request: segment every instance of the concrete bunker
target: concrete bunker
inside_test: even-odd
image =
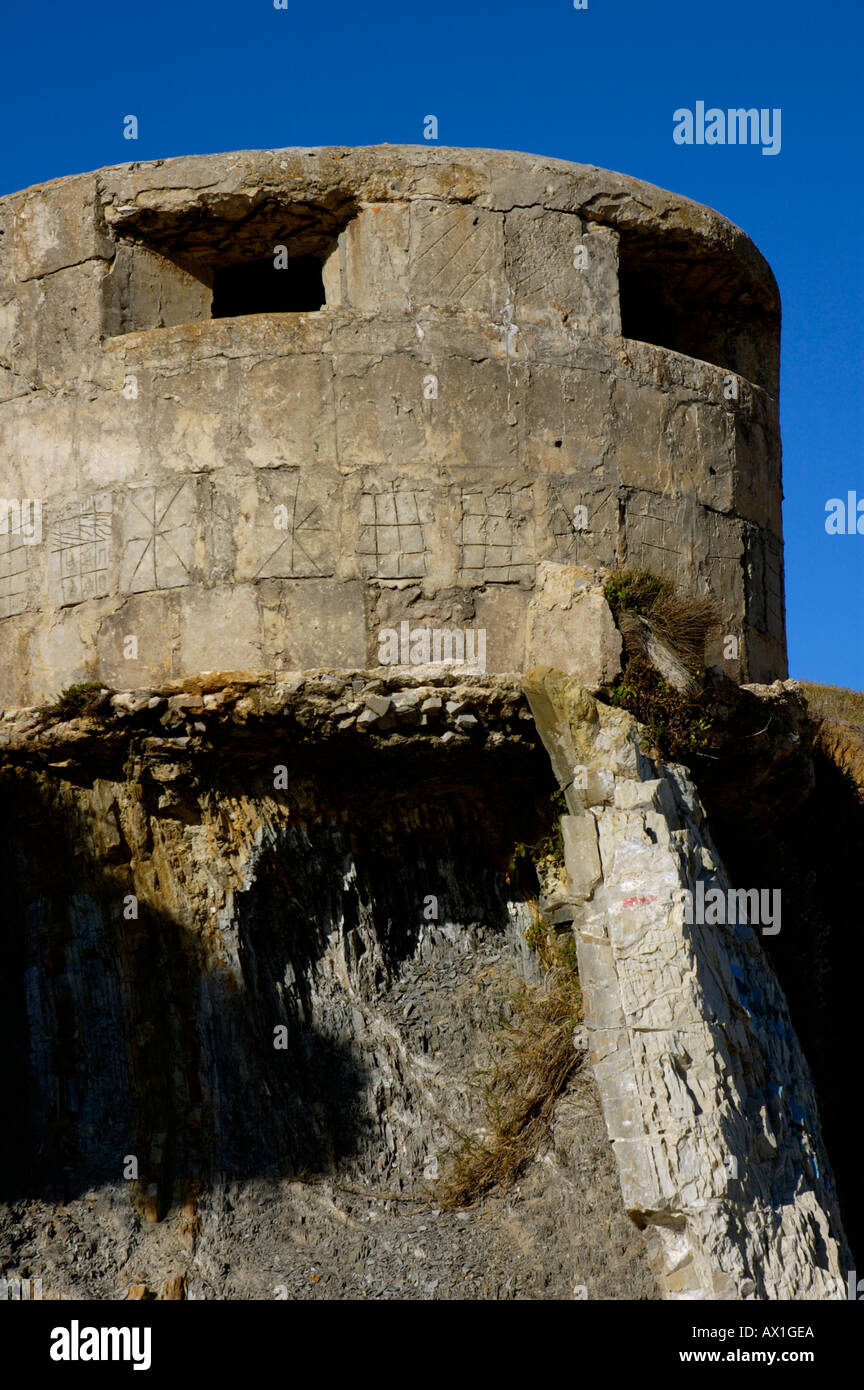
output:
[[[0,422],[10,464],[6,497],[42,500],[44,544],[0,532],[0,612],[4,639],[23,655],[1,671],[0,701],[26,705],[86,679],[145,684],[201,670],[352,668],[377,660],[380,631],[410,623],[487,633],[487,670],[516,671],[535,665],[536,636],[556,608],[554,575],[627,563],[658,568],[689,592],[714,594],[742,642],[734,674],[753,681],[785,675],[777,374],[779,299],[771,270],[745,235],[710,210],[611,172],[513,153],[386,148],[248,152],[129,165],[71,178],[0,199],[4,252],[0,262],[0,353],[8,364]],[[633,323],[627,275],[637,273],[673,324]],[[134,673],[121,650],[132,610],[147,640]],[[292,296],[273,301],[253,284],[259,262]],[[300,278],[304,260],[321,279],[311,302]],[[618,275],[619,242],[626,331],[649,341],[621,337]],[[562,661],[590,645],[570,642]]]

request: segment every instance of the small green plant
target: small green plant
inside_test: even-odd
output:
[[[646,728],[645,751],[655,750],[662,756],[673,760],[707,752],[712,742],[713,720],[707,698],[700,690],[680,692],[671,687],[645,658],[636,656],[629,661],[625,670],[605,693],[608,702],[631,713]]]
[[[528,904],[532,914],[532,925],[522,934],[526,942],[536,953],[544,970],[548,973],[562,968],[571,972],[573,984],[578,982],[578,967],[576,943],[571,930],[558,930],[545,919],[536,900],[529,899]],[[578,1012],[581,1007],[581,996],[577,988],[574,1003]],[[578,1019],[573,1018],[574,1027]]]
[[[537,910],[533,917],[531,925],[523,932],[523,936],[529,948],[539,954],[543,949],[549,929],[548,925]]]
[[[519,861],[527,859],[536,867],[544,864],[548,867],[561,866],[564,862],[564,849],[560,818],[567,810],[565,794],[560,788],[551,796],[551,804],[557,815],[554,827],[532,844],[520,841],[515,845],[509,861],[507,878],[509,883],[510,876],[516,869]]]
[[[44,713],[49,716],[64,719],[71,719],[90,712],[94,709],[100,696],[104,693],[105,687],[97,682],[84,682],[71,685],[61,692],[53,703],[45,707]]]

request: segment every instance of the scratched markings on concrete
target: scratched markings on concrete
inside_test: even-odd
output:
[[[435,304],[459,303],[466,306],[485,305],[489,298],[490,280],[499,269],[500,216],[468,206],[419,205],[412,210],[410,260],[416,266],[412,291],[415,302]]]
[[[291,472],[280,470],[276,479],[259,479],[262,506],[259,511],[256,539],[261,560],[252,578],[317,577],[332,575],[335,561],[335,533],[327,518],[333,507],[326,483],[303,477],[298,470]]]
[[[121,589],[128,593],[180,587],[189,583],[195,559],[196,499],[194,480],[187,479],[179,483],[173,480],[168,484],[130,487],[124,498],[124,548],[121,572]]]
[[[635,494],[630,500],[626,514],[626,559],[629,566],[675,575],[682,563],[682,550],[687,532],[684,506],[680,500],[653,494]]]
[[[423,585],[424,619],[442,627],[477,610],[489,624],[489,669],[523,669],[536,565],[644,566],[717,599],[745,642],[741,678],[770,681],[785,672],[777,403],[779,300],[772,272],[743,233],[709,209],[596,167],[504,152],[387,147],[309,151],[299,161],[260,151],[118,166],[0,198],[0,219],[16,226],[16,328],[9,366],[34,391],[0,403],[0,434],[10,444],[9,474],[45,502],[45,542],[28,555],[8,540],[0,557],[0,607],[9,639],[28,644],[29,663],[0,663],[0,703],[32,704],[77,678],[85,647],[93,676],[111,671],[116,633],[104,596],[137,595],[140,612],[165,632],[166,598],[183,594],[183,636],[172,642],[172,671],[190,661],[229,670],[261,641],[260,661],[281,664],[287,642],[275,608],[280,587],[303,607],[303,660],[317,667],[375,651],[382,588],[393,591],[387,625],[402,622],[398,585]],[[254,313],[241,293],[234,315],[212,322],[211,291],[180,264],[217,261],[226,271],[285,240],[322,262],[316,307],[286,314]],[[114,494],[111,541],[73,507],[98,489]],[[188,586],[227,591],[192,621]],[[647,342],[621,336],[621,296],[629,332],[641,301]],[[673,305],[664,295],[684,264],[687,283]],[[50,552],[50,524],[60,516],[66,532]],[[729,372],[742,385],[737,402],[723,395]],[[75,332],[45,338],[74,313]],[[63,642],[50,635],[62,606]]]
[[[461,494],[460,567],[463,573],[471,578],[497,582],[511,582],[534,577],[535,566],[531,527],[533,516],[533,495],[531,486],[506,485],[463,490]]]
[[[55,600],[60,606],[74,604],[96,597],[105,596],[109,591],[109,566],[113,507],[111,493],[101,492],[69,504],[50,528],[48,553],[49,584]]]
[[[574,563],[607,566],[609,562],[609,538],[618,535],[618,501],[615,489],[608,487],[587,488],[575,482],[547,484],[548,529],[551,539],[548,557],[560,563]]]
[[[20,533],[10,532],[0,534],[0,619],[23,613],[28,609],[28,585],[29,553],[32,547],[25,543]]]
[[[433,520],[432,492],[426,490],[394,485],[387,489],[361,493],[359,504],[359,532],[358,555],[364,573],[380,578],[413,578],[426,576],[428,565],[429,529]]]

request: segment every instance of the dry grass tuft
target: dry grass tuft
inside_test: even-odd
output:
[[[704,667],[706,642],[710,633],[721,623],[721,613],[715,601],[707,597],[690,597],[679,594],[669,580],[645,570],[618,569],[609,575],[604,590],[615,620],[624,636],[630,654],[648,655],[651,660],[650,637],[680,660],[690,677],[694,676]]]
[[[584,1056],[574,1045],[573,1031],[582,1018],[582,1000],[575,960],[575,942],[570,934],[558,939],[553,929],[542,924],[543,931],[532,933],[546,973],[540,985],[525,988],[513,998],[514,1016],[501,1038],[501,1056],[483,1092],[490,1133],[480,1138],[466,1135],[451,1156],[448,1170],[436,1186],[436,1199],[444,1209],[465,1208],[480,1199],[495,1187],[505,1188],[512,1183],[537,1152],[549,1128],[557,1100]]]
[[[673,649],[691,672],[697,672],[704,664],[705,645],[710,632],[720,624],[719,608],[713,599],[706,597],[687,597],[677,594],[671,585],[664,583],[646,616],[646,620],[658,638]]]

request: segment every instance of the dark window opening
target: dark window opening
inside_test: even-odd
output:
[[[754,285],[740,259],[701,254],[691,245],[652,241],[624,235],[619,242],[619,295],[622,336],[671,350],[741,375],[752,382],[770,386],[775,377],[779,335],[779,307],[765,296],[754,294]]]
[[[103,334],[107,337],[237,316],[318,311],[341,303],[341,273],[338,263],[339,239],[358,211],[351,198],[334,195],[326,204],[253,198],[216,199],[219,207],[184,206],[157,214],[151,210],[131,208],[116,236],[114,255],[103,281]]]
[[[212,319],[252,314],[315,311],[324,307],[325,299],[321,260],[313,255],[301,255],[288,259],[284,266],[274,265],[274,257],[216,268],[213,275]]]
[[[619,287],[622,335],[628,338],[670,349],[692,358],[733,369],[734,345],[730,340],[729,305],[724,286],[716,268],[703,261],[677,259],[671,255],[664,256],[655,248],[653,256],[625,244],[619,265]]]
[[[686,324],[676,309],[664,296],[662,282],[640,271],[621,265],[619,272],[619,284],[622,337],[666,347],[682,352],[687,349],[679,345],[687,338]]]

